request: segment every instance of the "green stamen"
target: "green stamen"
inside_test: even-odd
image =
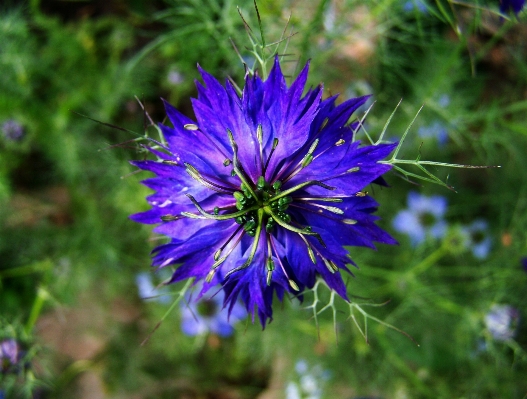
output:
[[[264,210],[260,208],[257,213],[258,220],[256,229],[255,238],[252,245],[251,252],[247,260],[240,266],[236,268],[229,271],[225,276],[225,278],[238,271],[248,267],[251,264],[257,250],[261,232]]]

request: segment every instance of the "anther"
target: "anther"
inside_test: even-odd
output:
[[[275,268],[274,262],[270,256],[267,260],[266,266],[267,268],[267,276],[266,281],[268,286],[270,286],[272,277],[272,274]]]
[[[320,131],[322,131],[326,126],[329,120],[329,119],[327,116],[323,121],[319,130]]]
[[[335,146],[340,146],[344,144],[345,144],[345,140],[343,139],[338,140],[335,144]]]
[[[288,280],[288,281],[290,285],[293,289],[293,290],[298,291],[299,291],[299,288],[297,284],[291,279]]]
[[[222,250],[221,248],[217,250],[214,254],[214,260],[217,261],[218,261],[218,260],[220,257]]]
[[[232,163],[230,159],[226,159],[223,161],[223,165],[226,167],[230,165]]]
[[[368,193],[368,191],[360,191],[356,193],[355,196],[358,197],[365,197]]]
[[[351,168],[346,171],[347,173],[356,172],[360,170],[360,167],[356,166],[358,167],[355,167]]]
[[[162,160],[161,163],[169,165],[178,165],[180,164],[176,161],[170,160]]]
[[[260,145],[263,143],[263,135],[262,126],[260,123],[257,128],[257,133],[256,131],[257,137],[257,139]]]
[[[183,126],[185,130],[194,131],[198,130],[200,128],[195,124],[186,124]]]
[[[181,216],[175,215],[164,215],[160,217],[161,220],[166,222],[169,221],[173,221],[177,220],[181,218]]]

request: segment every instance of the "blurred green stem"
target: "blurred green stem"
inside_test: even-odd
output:
[[[26,321],[25,330],[26,334],[29,334],[33,328],[41,312],[44,303],[49,297],[48,292],[43,288],[39,286],[36,297],[34,302],[27,322]]]

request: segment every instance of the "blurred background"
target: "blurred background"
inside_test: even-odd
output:
[[[165,240],[151,233],[151,227],[133,223],[127,216],[147,209],[148,189],[138,183],[150,175],[137,172],[127,161],[144,158],[136,139],[153,132],[136,96],[156,123],[165,119],[161,96],[192,117],[191,97],[196,96],[197,63],[223,82],[228,76],[242,86],[245,70],[229,39],[233,40],[246,62],[253,62],[245,47],[250,44],[236,6],[256,33],[259,29],[252,1],[214,0],[35,0],[1,2],[0,14],[0,398],[189,398],[291,398],[525,398],[527,394],[527,235],[527,13],[499,12],[499,0],[382,0],[260,1],[258,5],[267,41],[279,40],[287,25],[289,63],[283,68],[292,78],[310,58],[310,85],[324,82],[326,96],[340,93],[340,100],[371,93],[375,102],[366,121],[367,132],[376,140],[399,101],[403,100],[384,135],[387,140],[399,140],[423,105],[408,133],[398,159],[495,166],[502,168],[462,169],[427,166],[427,170],[447,184],[433,184],[395,170],[385,176],[390,186],[369,189],[379,203],[380,225],[399,241],[399,246],[379,246],[377,251],[350,247],[350,255],[360,268],[347,280],[352,306],[340,300],[314,319],[313,302],[325,303],[333,297],[321,285],[301,303],[291,298],[275,303],[274,320],[264,331],[242,315],[231,320],[232,328],[210,322],[221,316],[221,307],[212,299],[205,310],[182,300],[168,313],[181,285],[156,288],[166,277],[150,271],[150,251]],[[417,167],[406,164],[405,170],[428,177]],[[386,325],[392,325],[413,337],[414,341]]]

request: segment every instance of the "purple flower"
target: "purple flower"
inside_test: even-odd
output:
[[[6,139],[12,141],[19,141],[23,138],[24,134],[24,127],[14,120],[10,119],[2,123],[1,128],[3,134]]]
[[[488,223],[484,220],[478,219],[468,226],[462,227],[462,233],[466,238],[466,247],[471,249],[474,256],[479,259],[486,259],[490,250],[492,241],[489,235]]]
[[[500,12],[505,13],[512,9],[515,14],[518,14],[523,8],[525,4],[525,0],[500,0]]]
[[[507,305],[496,305],[498,304],[492,306],[489,312],[485,316],[485,324],[487,329],[495,340],[504,341],[514,338],[519,320],[519,311],[511,306]]]
[[[166,111],[173,127],[159,125],[167,144],[158,143],[149,149],[159,159],[132,162],[140,168],[158,175],[142,182],[156,192],[147,198],[153,209],[130,216],[136,222],[160,225],[153,231],[170,237],[171,241],[154,249],[153,266],[178,265],[170,282],[192,278],[204,282],[200,295],[220,283],[225,293],[224,304],[231,312],[240,296],[249,314],[258,315],[263,326],[272,318],[272,304],[274,293],[281,300],[286,292],[296,293],[313,286],[318,274],[343,298],[347,299],[346,289],[340,270],[348,271],[349,257],[344,245],[374,247],[374,242],[394,244],[395,240],[375,225],[377,202],[361,190],[374,181],[382,183],[381,176],[392,167],[381,162],[397,144],[362,145],[352,137],[358,123],[347,124],[351,114],[369,98],[353,98],[336,106],[336,95],[322,101],[322,86],[311,88],[303,95],[308,74],[307,65],[288,88],[277,57],[266,81],[257,76],[247,75],[241,98],[228,80],[224,87],[208,73],[200,69],[204,84],[197,83],[198,97],[192,101],[196,121],[190,119],[165,102]]]
[[[428,11],[427,8],[426,4],[421,0],[408,0],[404,3],[403,8],[404,12],[410,12],[416,9],[418,11],[424,13]]]
[[[232,324],[246,317],[247,313],[241,304],[235,303],[230,311],[223,307],[224,297],[224,293],[218,285],[215,289],[216,293],[211,296],[207,295],[207,297],[203,296],[197,300],[193,299],[187,295],[187,302],[182,308],[182,315],[181,326],[182,330],[186,335],[193,336],[209,333],[214,333],[223,337],[227,337],[233,334],[234,330]]]
[[[447,224],[443,219],[447,206],[447,202],[445,198],[441,196],[434,196],[428,197],[411,191],[408,195],[408,208],[399,212],[393,220],[392,225],[396,231],[407,234],[410,238],[412,245],[416,245],[424,241],[427,236],[435,238],[440,238],[445,235],[447,228]]]
[[[527,272],[527,257],[523,257],[520,262],[521,262],[523,270],[526,272]]]
[[[184,82],[184,77],[182,73],[176,70],[173,70],[169,72],[167,79],[169,83],[175,86],[176,86]]]
[[[151,273],[141,272],[136,275],[136,284],[138,288],[138,293],[140,298],[146,301],[156,301],[160,303],[170,303],[171,299],[170,295],[166,295],[166,291],[161,288],[157,288],[152,281],[152,277]]]
[[[4,372],[8,370],[10,367],[15,366],[19,362],[20,358],[20,349],[18,343],[13,339],[7,339],[0,342],[0,371]]]

